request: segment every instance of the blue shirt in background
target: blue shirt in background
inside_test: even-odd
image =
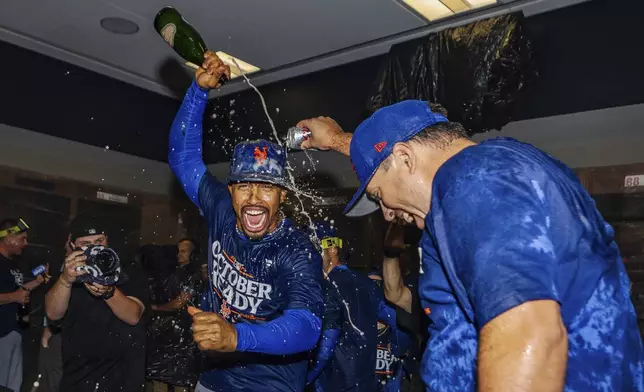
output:
[[[402,382],[404,371],[404,367],[401,359],[407,355],[412,344],[412,338],[406,333],[400,330],[394,325],[388,326],[378,331],[378,339],[376,361],[376,374],[377,388],[376,392],[400,392],[402,387]]]
[[[419,286],[422,305],[432,322],[429,328],[430,338],[422,362],[422,375],[429,391],[475,391],[478,333],[488,322],[506,311],[526,302],[538,300],[554,300],[560,304],[562,319],[568,333],[569,354],[565,386],[565,391],[644,391],[643,366],[644,356],[634,308],[630,299],[630,284],[610,225],[605,222],[592,199],[570,169],[550,156],[530,145],[513,140],[499,138],[466,148],[442,165],[433,180],[431,209],[426,218],[426,229],[421,240],[423,270]]]
[[[340,329],[340,334],[333,355],[322,371],[317,382],[317,390],[338,392],[357,391],[372,392],[376,390],[375,372],[377,337],[377,323],[380,311],[384,303],[382,292],[372,280],[353,271],[345,265],[341,265],[334,268],[328,275],[328,280],[323,283],[325,294],[325,310],[323,320],[323,330],[332,329]]]

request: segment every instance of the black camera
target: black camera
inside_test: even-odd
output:
[[[123,277],[120,260],[118,255],[113,249],[98,245],[92,245],[83,249],[75,249],[83,251],[86,257],[85,266],[76,267],[76,270],[84,270],[88,273],[77,277],[77,281],[85,283],[94,283],[106,286],[112,286],[117,284]]]

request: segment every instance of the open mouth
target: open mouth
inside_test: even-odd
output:
[[[401,212],[397,214],[397,218],[401,221],[403,221],[407,223],[407,224],[411,224],[414,223],[414,217],[406,212]]]
[[[262,207],[250,206],[252,207],[244,207],[242,210],[242,217],[243,225],[246,230],[250,232],[258,232],[263,230],[266,226],[268,222],[268,210]]]

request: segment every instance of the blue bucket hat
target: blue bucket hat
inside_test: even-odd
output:
[[[232,159],[230,163],[228,178],[228,182],[266,182],[284,187],[288,187],[288,183],[286,169],[286,153],[283,147],[264,140],[257,140],[238,143],[235,147]]]
[[[348,216],[361,216],[366,215],[378,209],[378,204],[364,195],[366,187],[380,165],[391,153],[395,144],[407,141],[424,129],[438,123],[450,121],[441,114],[432,112],[427,101],[407,100],[380,109],[359,125],[352,137],[350,148],[350,156],[356,173],[360,182],[360,187],[346,207],[344,213]]]

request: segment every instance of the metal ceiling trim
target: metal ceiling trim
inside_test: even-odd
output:
[[[496,0],[498,4],[462,13],[434,22],[422,27],[317,56],[253,74],[251,79],[254,85],[260,86],[312,73],[377,56],[387,53],[391,46],[421,37],[436,31],[469,23],[486,18],[523,10],[530,15],[560,8],[590,0]],[[42,54],[107,76],[177,100],[176,92],[156,81],[94,58],[59,47],[22,33],[17,32],[0,25],[0,39],[10,43]],[[227,84],[220,89],[211,91],[209,98],[218,98],[248,89],[248,84],[240,78]],[[535,12],[529,12],[532,6]]]
[[[358,45],[325,54],[256,73],[249,77],[255,86],[260,86],[296,77],[341,65],[366,59],[387,53],[393,45],[419,38],[434,32],[474,22],[478,20],[524,10],[528,7],[541,3],[551,3],[555,8],[557,4],[575,2],[575,0],[516,0],[508,2],[508,0],[498,0],[497,4],[457,14],[416,29],[374,40]],[[212,90],[208,98],[212,99],[221,97],[245,90],[250,88],[245,80],[235,80],[216,90]]]

